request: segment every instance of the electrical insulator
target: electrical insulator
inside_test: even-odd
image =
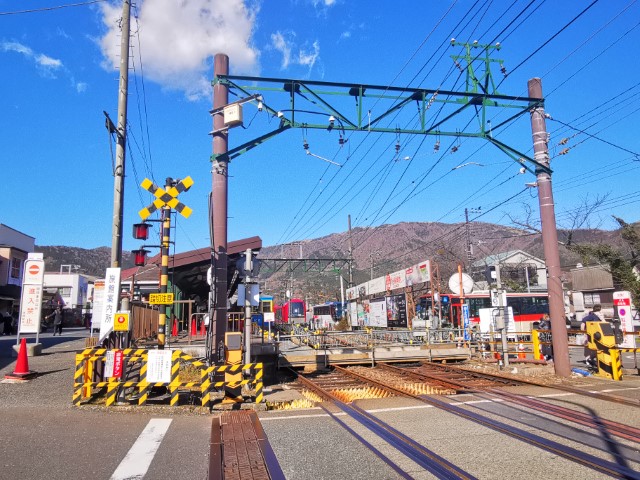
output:
[[[439,151],[440,147],[440,143],[441,142],[437,141],[434,146],[434,150],[435,152]]]
[[[451,152],[454,153],[458,151],[459,147],[456,145],[452,147]]]
[[[400,150],[400,144],[397,142],[395,145],[395,150],[397,154]]]
[[[564,145],[568,143],[569,139],[570,138],[563,138],[559,143],[559,145]]]
[[[507,72],[506,74],[506,68],[502,63],[500,66],[500,70],[503,75],[506,76]]]
[[[339,139],[339,145],[342,146],[343,146],[345,142],[346,143],[347,140],[345,139],[344,138],[342,134],[340,134]]]
[[[566,148],[562,150],[559,154],[560,155],[564,155],[568,154],[570,149],[568,148]]]
[[[309,149],[309,145],[305,139],[303,142],[303,146],[304,150],[308,150]]]

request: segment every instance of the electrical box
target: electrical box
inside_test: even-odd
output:
[[[242,350],[242,334],[238,332],[225,332],[225,342],[227,351],[235,351]]]
[[[242,106],[239,104],[232,104],[227,106],[223,108],[224,125],[228,127],[234,127],[243,124],[243,115]]]

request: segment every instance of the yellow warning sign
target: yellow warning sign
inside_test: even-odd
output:
[[[157,305],[161,304],[164,305],[170,305],[174,303],[174,293],[151,293],[149,296],[149,303]]]
[[[129,313],[117,312],[114,317],[114,331],[129,331]]]

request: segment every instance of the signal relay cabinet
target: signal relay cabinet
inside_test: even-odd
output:
[[[242,359],[242,334],[239,332],[225,332],[225,364],[237,364],[241,363]]]
[[[617,348],[616,343],[616,336],[613,326],[608,322],[586,322],[586,332],[588,339],[588,348],[597,352],[598,375],[617,380],[622,380],[622,366],[620,352]]]

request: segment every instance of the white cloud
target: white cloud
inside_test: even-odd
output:
[[[291,58],[291,49],[293,44],[291,41],[287,41],[282,33],[278,31],[274,34],[271,35],[271,39],[273,48],[281,53],[282,57],[281,68],[285,69],[289,66]]]
[[[132,17],[132,33],[139,29],[137,36],[132,34],[133,51],[140,54],[146,78],[168,88],[184,91],[187,98],[209,97],[211,93],[210,81],[213,75],[213,57],[217,52],[229,55],[230,72],[257,74],[259,53],[250,43],[258,10],[257,4],[247,5],[241,0],[192,0],[179,2],[175,0],[144,0],[138,8],[138,22]],[[103,21],[108,30],[99,41],[105,60],[105,68],[119,69],[120,53],[120,31],[118,22],[121,16],[120,5],[102,4]],[[139,47],[136,36],[140,38]]]
[[[36,63],[44,67],[55,69],[62,67],[62,63],[60,60],[52,58],[46,55],[42,54],[37,54],[35,58]]]
[[[61,60],[53,58],[41,53],[37,53],[27,46],[17,42],[8,42],[4,41],[0,43],[0,47],[4,52],[11,51],[21,54],[26,58],[34,62],[38,70],[43,76],[48,77],[55,78],[55,72],[63,68],[63,64]]]
[[[347,30],[347,31],[342,32],[339,38],[339,40],[347,39],[351,37],[351,32]]]
[[[287,32],[283,33],[279,31],[271,35],[271,47],[275,50],[279,51],[282,55],[281,68],[286,69],[291,65],[299,65],[308,67],[309,73],[313,68],[320,57],[320,46],[317,40],[313,42],[310,47],[304,46],[298,47],[295,42],[296,35],[295,32]],[[297,51],[297,54],[292,53]]]
[[[308,66],[310,71],[312,69],[316,62],[319,56],[320,49],[318,40],[312,44],[312,48],[308,51],[300,49],[299,56],[299,64],[302,65]]]
[[[16,42],[8,42],[4,41],[0,43],[0,50],[7,52],[15,52],[21,54],[26,58],[34,62],[37,70],[43,77],[52,79],[57,78],[56,73],[62,73],[63,77],[68,77],[72,85],[79,94],[87,90],[87,84],[83,82],[77,82],[69,70],[65,66],[61,60],[49,56],[42,53],[36,53],[29,47],[23,44]]]

